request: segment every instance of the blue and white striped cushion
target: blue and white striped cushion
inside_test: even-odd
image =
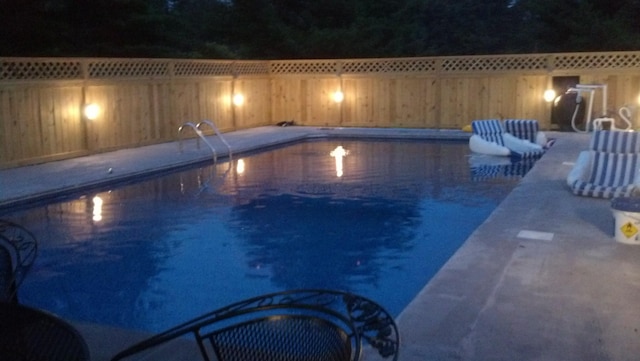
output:
[[[490,142],[496,143],[499,145],[504,146],[504,142],[502,138],[502,134],[504,133],[504,129],[500,121],[496,119],[490,120],[475,120],[471,122],[472,130],[473,134],[475,134],[479,136],[483,139]]]
[[[537,120],[527,119],[508,119],[504,121],[505,131],[517,137],[531,142],[536,144],[536,137],[539,130],[539,125]]]
[[[473,181],[479,181],[497,178],[519,178],[524,176],[532,168],[535,163],[535,158],[527,158],[520,161],[502,165],[483,164],[471,167],[471,177]]]
[[[631,184],[623,186],[615,187],[609,187],[583,182],[578,180],[574,185],[573,189],[573,193],[580,196],[585,196],[599,198],[605,198],[628,197],[632,196],[637,187]]]
[[[577,195],[607,198],[625,196],[630,196],[635,188],[634,181],[639,168],[638,163],[640,156],[638,153],[617,153],[590,151],[590,155],[592,160],[590,174],[587,180],[577,180],[572,186],[573,193]]]
[[[589,180],[590,183],[606,186],[621,186],[627,184],[633,183],[636,174],[637,168],[638,155],[634,153],[620,153],[598,152],[593,151],[591,174]]]
[[[615,131],[605,130],[597,130],[593,132],[589,149],[599,151],[617,153],[640,153],[640,133],[638,132]]]

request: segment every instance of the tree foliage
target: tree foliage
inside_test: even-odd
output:
[[[636,50],[640,47],[640,0],[634,0],[392,0],[56,0],[0,0],[0,56],[82,56],[231,58],[256,59],[381,57],[584,51]]]

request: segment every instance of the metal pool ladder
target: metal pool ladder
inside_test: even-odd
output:
[[[202,139],[212,151],[214,164],[217,163],[217,154],[216,150],[213,146],[207,139],[201,130],[202,125],[205,124],[209,125],[227,148],[229,159],[232,155],[231,149],[229,145],[213,122],[209,120],[203,120],[196,125],[191,122],[186,122],[178,128],[179,134],[179,149],[182,154],[183,149],[182,138],[182,133],[185,128],[192,128],[198,136],[196,140],[198,149],[200,148],[200,139]]]
[[[203,124],[205,124],[209,126],[215,133],[219,138],[223,144],[227,147],[228,155],[228,156],[231,160],[232,156],[232,152],[230,146],[226,140],[222,135],[213,121],[209,120],[203,120],[196,125],[196,129],[199,130],[201,129]]]

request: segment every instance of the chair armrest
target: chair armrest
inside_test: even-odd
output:
[[[503,133],[503,139],[505,146],[514,152],[521,154],[526,153],[541,153],[544,151],[542,146],[516,137],[508,133]]]
[[[471,151],[476,153],[500,156],[509,156],[511,153],[509,149],[496,143],[488,141],[484,139],[479,136],[474,134],[470,137],[469,142],[469,147]]]
[[[569,173],[567,177],[567,185],[571,188],[575,183],[577,181],[586,181],[591,171],[591,167],[592,151],[581,151],[572,169]]]
[[[536,143],[544,148],[547,147],[549,141],[545,133],[541,131],[539,131],[536,135]]]

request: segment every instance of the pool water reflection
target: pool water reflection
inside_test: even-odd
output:
[[[471,176],[466,142],[408,142],[361,140],[327,140],[306,142],[243,157],[228,163],[178,172],[108,190],[100,190],[73,198],[3,215],[33,231],[40,241],[40,254],[19,293],[21,302],[51,311],[69,319],[156,332],[223,305],[262,293],[295,288],[332,288],[356,292],[373,299],[397,315],[520,180],[513,177],[476,180]]]

